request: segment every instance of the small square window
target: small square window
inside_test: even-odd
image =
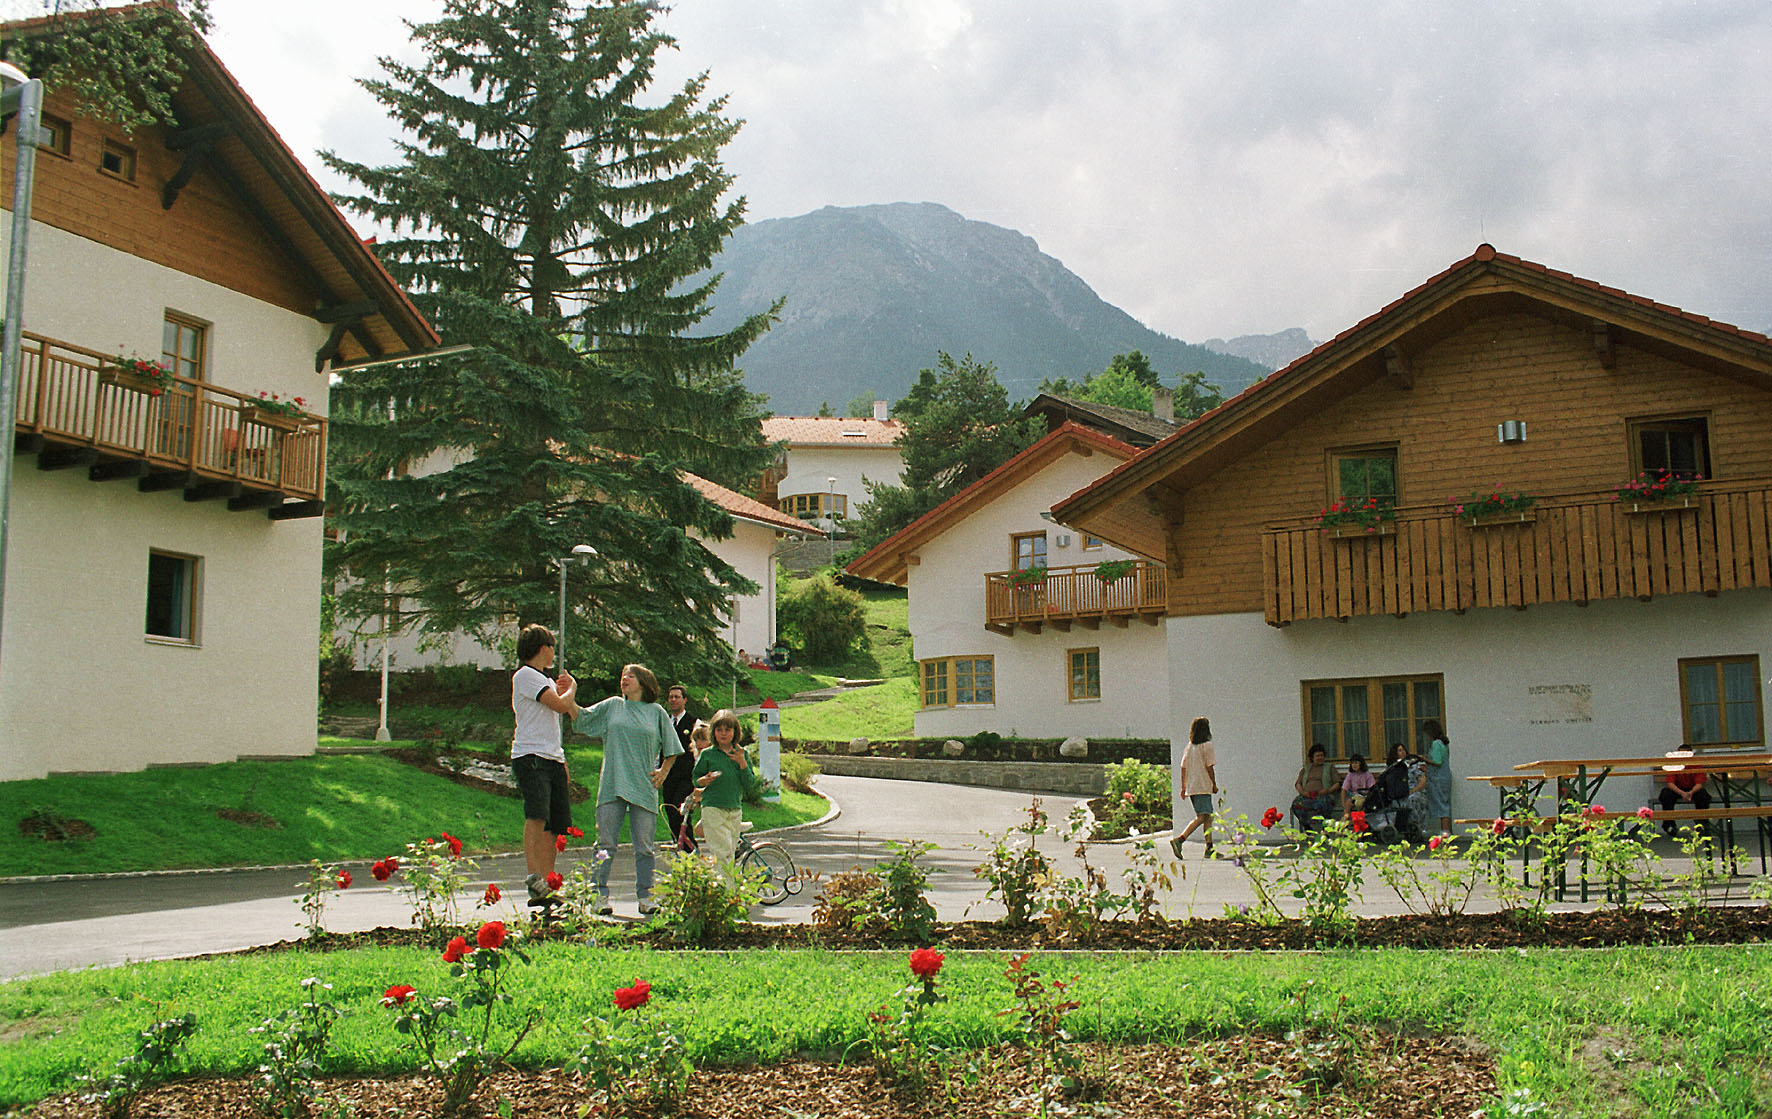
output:
[[[1396,447],[1356,448],[1331,452],[1330,490],[1329,500],[1344,499],[1351,504],[1359,504],[1375,498],[1381,506],[1395,506],[1398,502],[1399,492]]]
[[[1103,548],[1105,541],[1100,537],[1085,533],[1082,538],[1081,550],[1086,551],[1091,551]]]
[[[42,114],[41,118],[44,140],[39,146],[39,152],[52,152],[67,158],[71,152],[71,123],[66,119],[49,114]]]
[[[1635,473],[1649,472],[1694,475],[1699,478],[1711,478],[1707,420],[1703,417],[1678,417],[1672,418],[1634,420],[1630,423]]]
[[[104,173],[131,182],[136,178],[136,153],[134,148],[113,140],[105,140],[102,148],[100,160],[100,170]]]
[[[195,644],[197,637],[198,560],[194,557],[149,551],[145,630],[148,637]]]

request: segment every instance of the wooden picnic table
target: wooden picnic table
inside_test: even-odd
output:
[[[1772,809],[1764,801],[1764,781],[1772,777],[1772,753],[1723,752],[1705,753],[1681,750],[1650,756],[1545,759],[1514,765],[1514,773],[1470,778],[1489,783],[1498,790],[1502,818],[1521,821],[1534,830],[1550,822],[1570,805],[1593,806],[1608,777],[1638,777],[1697,771],[1704,773],[1721,807],[1700,811],[1694,806],[1668,812],[1654,811],[1654,821],[1718,822],[1724,827],[1728,849],[1733,850],[1735,820],[1754,819],[1762,872],[1767,870],[1768,842],[1772,837]],[[1540,816],[1536,802],[1546,784],[1555,781],[1555,800],[1549,816]],[[1585,901],[1587,886],[1584,872],[1581,892]]]

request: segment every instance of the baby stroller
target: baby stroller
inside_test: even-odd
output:
[[[1392,843],[1406,839],[1416,843],[1420,841],[1419,823],[1413,819],[1407,805],[1410,786],[1410,774],[1406,762],[1398,761],[1388,766],[1365,796],[1365,810],[1369,836],[1383,843]]]

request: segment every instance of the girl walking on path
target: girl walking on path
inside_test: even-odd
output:
[[[1181,760],[1182,792],[1191,802],[1196,817],[1171,842],[1172,849],[1178,858],[1183,857],[1182,844],[1195,830],[1204,828],[1205,856],[1213,856],[1214,843],[1211,827],[1213,812],[1213,798],[1218,792],[1215,776],[1216,759],[1208,718],[1200,717],[1193,721]]]
[[[642,916],[658,909],[652,899],[659,806],[658,791],[683,748],[667,712],[655,702],[660,694],[655,675],[641,664],[625,665],[620,680],[621,694],[579,710],[574,726],[582,735],[603,740],[604,748],[596,812],[597,848],[593,879],[600,898],[598,913],[612,913],[608,881],[623,822],[627,823],[634,848],[637,904]]]
[[[750,768],[742,741],[739,721],[733,710],[723,709],[711,719],[712,747],[701,752],[693,770],[701,794],[705,852],[714,860],[728,880],[734,879],[733,859],[742,824],[742,801],[744,794],[758,791],[758,781]]]

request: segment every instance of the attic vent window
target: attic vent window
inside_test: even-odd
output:
[[[111,140],[106,140],[103,144],[100,161],[100,170],[104,173],[130,182],[134,181],[136,173],[136,153],[134,148]]]
[[[859,430],[844,430],[840,434],[846,438],[852,437],[857,438],[865,438],[866,432]]]

